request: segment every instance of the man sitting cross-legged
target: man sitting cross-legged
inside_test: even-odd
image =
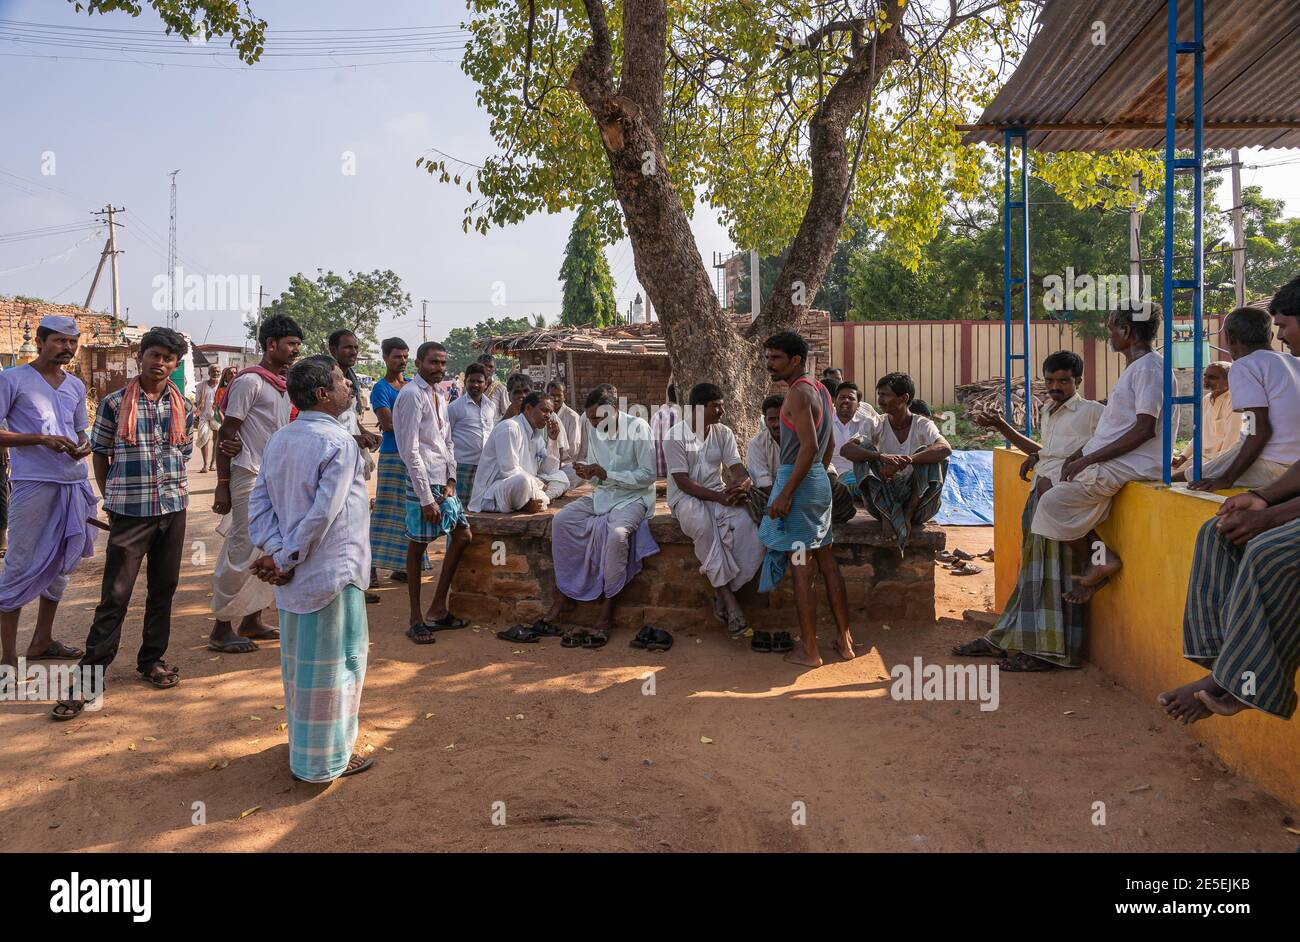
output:
[[[429,340],[416,349],[416,378],[404,385],[393,405],[393,423],[399,451],[408,472],[405,511],[409,615],[407,637],[417,644],[434,644],[436,630],[466,627],[468,623],[449,612],[448,601],[452,580],[472,535],[456,490],[456,461],[447,414],[448,407],[436,389],[445,376],[447,359],[446,347]],[[427,612],[421,613],[420,561],[428,544],[445,535],[449,539],[433,598]]]
[[[1079,455],[1093,435],[1105,406],[1082,397],[1077,390],[1084,373],[1084,361],[1078,354],[1064,350],[1048,355],[1043,364],[1043,376],[1050,404],[1041,414],[1041,445],[1011,426],[1002,416],[986,413],[973,416],[974,423],[982,427],[995,429],[1028,455],[1019,472],[1024,481],[1032,469],[1035,478],[1022,515],[1021,566],[1017,583],[995,626],[984,636],[952,649],[959,656],[997,656],[1002,670],[1028,672],[1078,666],[1085,624],[1083,607],[1064,601],[1073,562],[1069,545],[1034,535],[1030,528],[1040,496],[1057,483],[1064,462]]]
[[[1300,358],[1271,349],[1272,317],[1260,308],[1242,307],[1232,311],[1223,321],[1221,333],[1233,358],[1230,380],[1233,410],[1242,414],[1239,442],[1203,465],[1200,478],[1188,486],[1194,490],[1210,491],[1234,487],[1261,487],[1276,481],[1294,463],[1300,460]],[[1190,462],[1184,473],[1191,477]]]
[[[701,570],[714,590],[714,614],[734,636],[743,633],[749,626],[735,593],[755,576],[765,554],[765,548],[758,538],[757,526],[746,510],[752,484],[740,457],[733,430],[720,423],[724,411],[722,390],[714,384],[702,383],[690,389],[687,417],[670,429],[662,442],[668,475],[667,498],[672,514],[686,536],[692,540]]]
[[[520,414],[500,422],[494,427],[482,449],[468,509],[472,511],[537,513],[568,491],[568,479],[560,469],[559,439],[562,433],[554,414],[551,400],[538,392],[530,392],[522,400]]]
[[[1190,723],[1214,714],[1229,716],[1251,707],[1287,719],[1294,715],[1297,705],[1295,679],[1300,663],[1300,462],[1273,483],[1226,499],[1215,516],[1203,525],[1197,537],[1184,614],[1184,657],[1212,671],[1200,680],[1161,694],[1158,699],[1173,718]],[[1280,335],[1291,351],[1300,350],[1300,281],[1298,277],[1278,291],[1269,305]],[[1275,421],[1294,421],[1293,415],[1275,417]]]
[[[1031,526],[1033,534],[1068,544],[1076,559],[1089,561],[1081,574],[1071,579],[1072,586],[1063,599],[1074,604],[1084,604],[1123,565],[1117,555],[1102,543],[1095,529],[1108,515],[1112,499],[1128,481],[1160,477],[1162,465],[1162,443],[1156,429],[1163,404],[1163,357],[1151,347],[1162,318],[1159,304],[1126,301],[1108,315],[1109,348],[1124,355],[1127,366],[1112,390],[1095,432],[1079,457],[1066,461],[1060,472],[1061,481],[1041,496]]]
[[[615,598],[640,570],[642,559],[659,551],[647,525],[655,510],[655,451],[647,421],[617,409],[617,391],[604,384],[590,391],[585,402],[588,462],[575,462],[577,476],[592,483],[592,494],[581,497],[558,512],[552,520],[552,552],[556,583],[555,599],[549,611],[533,627],[539,634],[555,634],[560,613],[574,609],[576,601],[602,600],[601,614],[590,632],[580,629],[566,632],[561,643],[567,647],[601,648],[614,624]]]
[[[951,447],[931,419],[912,413],[909,407],[915,396],[915,387],[909,375],[902,373],[889,373],[878,381],[876,391],[882,417],[872,425],[872,437],[860,436],[841,447],[840,454],[854,463],[857,484],[865,499],[868,511],[880,522],[887,537],[896,541],[902,555],[912,527],[930,520],[939,510],[944,479]]]

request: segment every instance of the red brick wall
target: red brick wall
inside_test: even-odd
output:
[[[613,383],[629,404],[641,404],[651,412],[665,401],[665,391],[670,377],[669,358],[661,354],[632,355],[578,351],[572,353],[573,375],[569,381],[569,396],[577,408],[591,389],[601,383]],[[545,365],[545,351],[522,351],[518,354],[522,367]],[[557,365],[563,363],[567,366],[568,353],[556,352],[555,359]]]

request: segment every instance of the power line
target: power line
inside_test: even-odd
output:
[[[43,59],[59,62],[64,61],[82,61],[140,65],[145,66],[215,70],[230,72],[235,71],[249,75],[277,72],[302,72],[347,69],[356,69],[391,65],[460,64],[458,59],[420,59],[390,60],[378,62],[344,63],[332,65],[293,67],[260,67],[256,69],[235,69],[227,65],[207,65],[188,63],[170,63],[144,60],[103,57],[26,53],[0,52],[0,56]]]

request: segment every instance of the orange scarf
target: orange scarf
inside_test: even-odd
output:
[[[140,386],[138,377],[131,380],[125,388],[117,426],[117,436],[128,445],[136,445],[137,435],[137,421]],[[183,399],[178,388],[172,381],[168,379],[164,393],[169,401],[171,416],[169,434],[169,443],[175,446],[184,445],[188,439],[186,427]]]

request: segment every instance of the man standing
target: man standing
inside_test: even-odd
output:
[[[108,668],[118,653],[122,626],[142,562],[148,557],[148,581],[142,640],[135,667],[143,679],[163,690],[179,684],[179,670],[164,661],[170,638],[171,610],[184,552],[188,494],[186,464],[191,454],[195,413],[170,378],[189,346],[178,331],[154,327],[142,337],[138,353],[139,373],[125,388],[110,394],[100,402],[91,438],[95,476],[111,525],[106,551],[100,598],[80,666]],[[69,720],[83,712],[85,700],[71,700],[58,702],[50,713],[55,720]]]
[[[38,354],[34,362],[5,370],[0,377],[0,446],[10,448],[11,497],[9,511],[9,530],[16,535],[0,567],[0,664],[17,668],[17,630],[22,607],[40,596],[36,628],[26,653],[26,659],[80,659],[84,651],[51,639],[54,618],[72,570],[93,552],[93,531],[86,518],[95,516],[97,500],[89,484],[84,457],[90,453],[85,388],[81,380],[63,369],[75,357],[80,333],[74,318],[52,315],[42,319],[35,334]]]
[[[374,760],[353,751],[358,733],[358,715],[368,656],[368,629],[364,597],[369,572],[368,501],[360,449],[338,419],[355,403],[351,386],[332,356],[310,356],[288,371],[287,392],[298,413],[297,420],[274,434],[264,448],[260,472],[250,499],[250,534],[261,555],[251,567],[256,576],[274,586],[282,634],[280,647],[291,773],[298,779],[319,784],[369,769]]]
[[[666,392],[666,402],[659,407],[651,417],[650,425],[655,454],[655,465],[657,476],[662,479],[668,475],[663,448],[663,441],[668,431],[682,419],[677,404],[675,384],[669,383]]]
[[[583,417],[567,404],[567,389],[564,383],[558,380],[551,380],[546,387],[546,391],[556,410],[556,416],[564,433],[568,445],[561,453],[561,469],[568,479],[570,489],[577,487],[580,481],[573,467],[575,462],[586,461],[586,423]]]
[[[429,340],[416,349],[417,376],[402,388],[393,407],[393,425],[399,451],[408,471],[405,516],[408,545],[407,558],[409,614],[407,637],[417,644],[433,644],[435,630],[467,627],[468,621],[454,617],[447,605],[452,580],[472,535],[456,490],[456,459],[446,413],[448,408],[435,389],[445,376],[447,357],[445,346]],[[450,537],[430,608],[422,614],[419,561],[429,543],[442,536]]]
[[[911,377],[903,373],[890,373],[878,380],[876,394],[883,416],[872,425],[872,438],[860,437],[840,448],[842,456],[854,462],[857,484],[865,500],[868,511],[880,522],[885,536],[896,541],[901,557],[913,526],[921,525],[935,516],[940,508],[944,477],[952,448],[931,419],[911,412],[910,406],[915,397],[915,388]]]
[[[371,407],[382,433],[377,470],[375,496],[370,525],[372,569],[390,570],[390,579],[397,582],[406,582],[405,498],[407,487],[407,472],[398,450],[393,428],[392,407],[401,389],[408,381],[404,374],[410,349],[402,338],[387,338],[380,344],[386,372],[384,377],[375,382],[370,394]],[[421,568],[428,571],[430,564],[427,555],[421,557]]]
[[[769,337],[764,344],[768,375],[789,385],[781,409],[780,467],[774,482],[766,517],[759,527],[759,537],[767,549],[758,591],[769,592],[779,583],[788,562],[792,564],[802,649],[795,651],[788,632],[754,631],[751,647],[758,651],[788,652],[785,660],[812,668],[823,664],[815,637],[817,616],[813,560],[825,581],[829,605],[837,626],[836,651],[846,660],[855,656],[850,635],[845,584],[832,551],[832,494],[827,470],[833,446],[831,431],[833,404],[825,387],[805,376],[808,343],[797,333],[783,332]]]
[[[559,437],[562,433],[550,400],[537,392],[532,392],[523,398],[521,414],[496,424],[483,447],[468,508],[471,512],[540,512],[568,491],[568,479],[560,469]]]
[[[285,374],[300,352],[303,332],[293,320],[281,314],[263,319],[257,338],[264,355],[258,365],[241,370],[230,382],[221,406],[224,417],[218,436],[217,463],[218,479],[214,495],[213,513],[230,516],[217,529],[226,537],[213,574],[212,610],[216,617],[208,647],[220,653],[248,653],[257,649],[254,640],[275,640],[280,637],[278,629],[263,626],[261,611],[274,603],[274,592],[250,571],[255,548],[248,534],[248,501],[259,471],[262,454],[271,436],[289,422],[291,404],[286,392]],[[232,460],[224,448],[237,442],[242,446]],[[232,626],[239,619],[238,634]]]
[[[496,379],[496,369],[493,354],[486,353],[479,356],[477,362],[484,368],[486,377],[488,382],[484,393],[495,408],[498,420],[505,415],[510,406],[511,400],[507,384]]]
[[[701,383],[692,388],[688,398],[691,420],[684,420],[670,429],[663,443],[668,472],[667,503],[684,534],[692,541],[701,569],[714,592],[713,613],[735,637],[750,627],[735,593],[753,578],[762,562],[766,550],[758,538],[757,526],[746,510],[753,484],[740,457],[733,430],[720,423],[724,413],[723,391],[715,384]]]
[[[615,598],[640,570],[643,558],[659,551],[647,525],[655,510],[655,481],[654,450],[647,421],[617,409],[617,391],[606,383],[590,391],[585,403],[589,462],[575,463],[578,478],[592,482],[592,493],[576,500],[559,511],[552,520],[552,552],[556,583],[555,598],[549,611],[533,628],[543,634],[554,634],[560,613],[574,609],[576,601],[602,600],[601,612],[591,631],[578,629],[565,633],[561,643],[567,647],[599,648],[605,645],[614,624]]]
[[[360,419],[363,409],[360,386],[355,371],[355,366],[360,354],[359,340],[351,330],[339,329],[332,332],[327,339],[327,346],[330,354],[352,387],[353,404],[339,416],[339,420],[356,441],[362,458],[364,479],[368,481],[374,470],[375,465],[371,453],[381,445],[381,436],[362,430]],[[381,600],[378,594],[366,590],[365,597],[367,604],[376,604]],[[377,582],[377,574],[372,570],[370,574],[370,584]]]
[[[1033,535],[1031,525],[1040,496],[1057,483],[1065,462],[1079,455],[1094,433],[1105,406],[1079,396],[1078,388],[1084,374],[1084,361],[1078,354],[1064,349],[1049,355],[1043,362],[1043,379],[1050,404],[1042,413],[1040,425],[1041,445],[1014,428],[1001,415],[979,414],[972,419],[979,427],[995,429],[1028,456],[1019,470],[1022,481],[1033,471],[1033,484],[1022,514],[1022,564],[1015,587],[995,626],[983,636],[952,648],[958,656],[987,656],[999,658],[999,669],[1014,672],[1036,672],[1079,665],[1085,626],[1084,609],[1065,600],[1074,563],[1069,545]]]
[[[213,434],[215,400],[220,374],[219,366],[213,365],[209,367],[207,381],[198,385],[196,393],[196,409],[198,414],[194,425],[193,446],[200,451],[203,463],[199,473],[205,473],[216,468],[213,456]]]
[[[499,417],[495,404],[485,394],[488,379],[486,368],[479,363],[469,364],[465,371],[465,393],[448,407],[447,414],[457,463],[455,475],[458,499],[467,507],[473,492],[477,471],[484,445]]]

